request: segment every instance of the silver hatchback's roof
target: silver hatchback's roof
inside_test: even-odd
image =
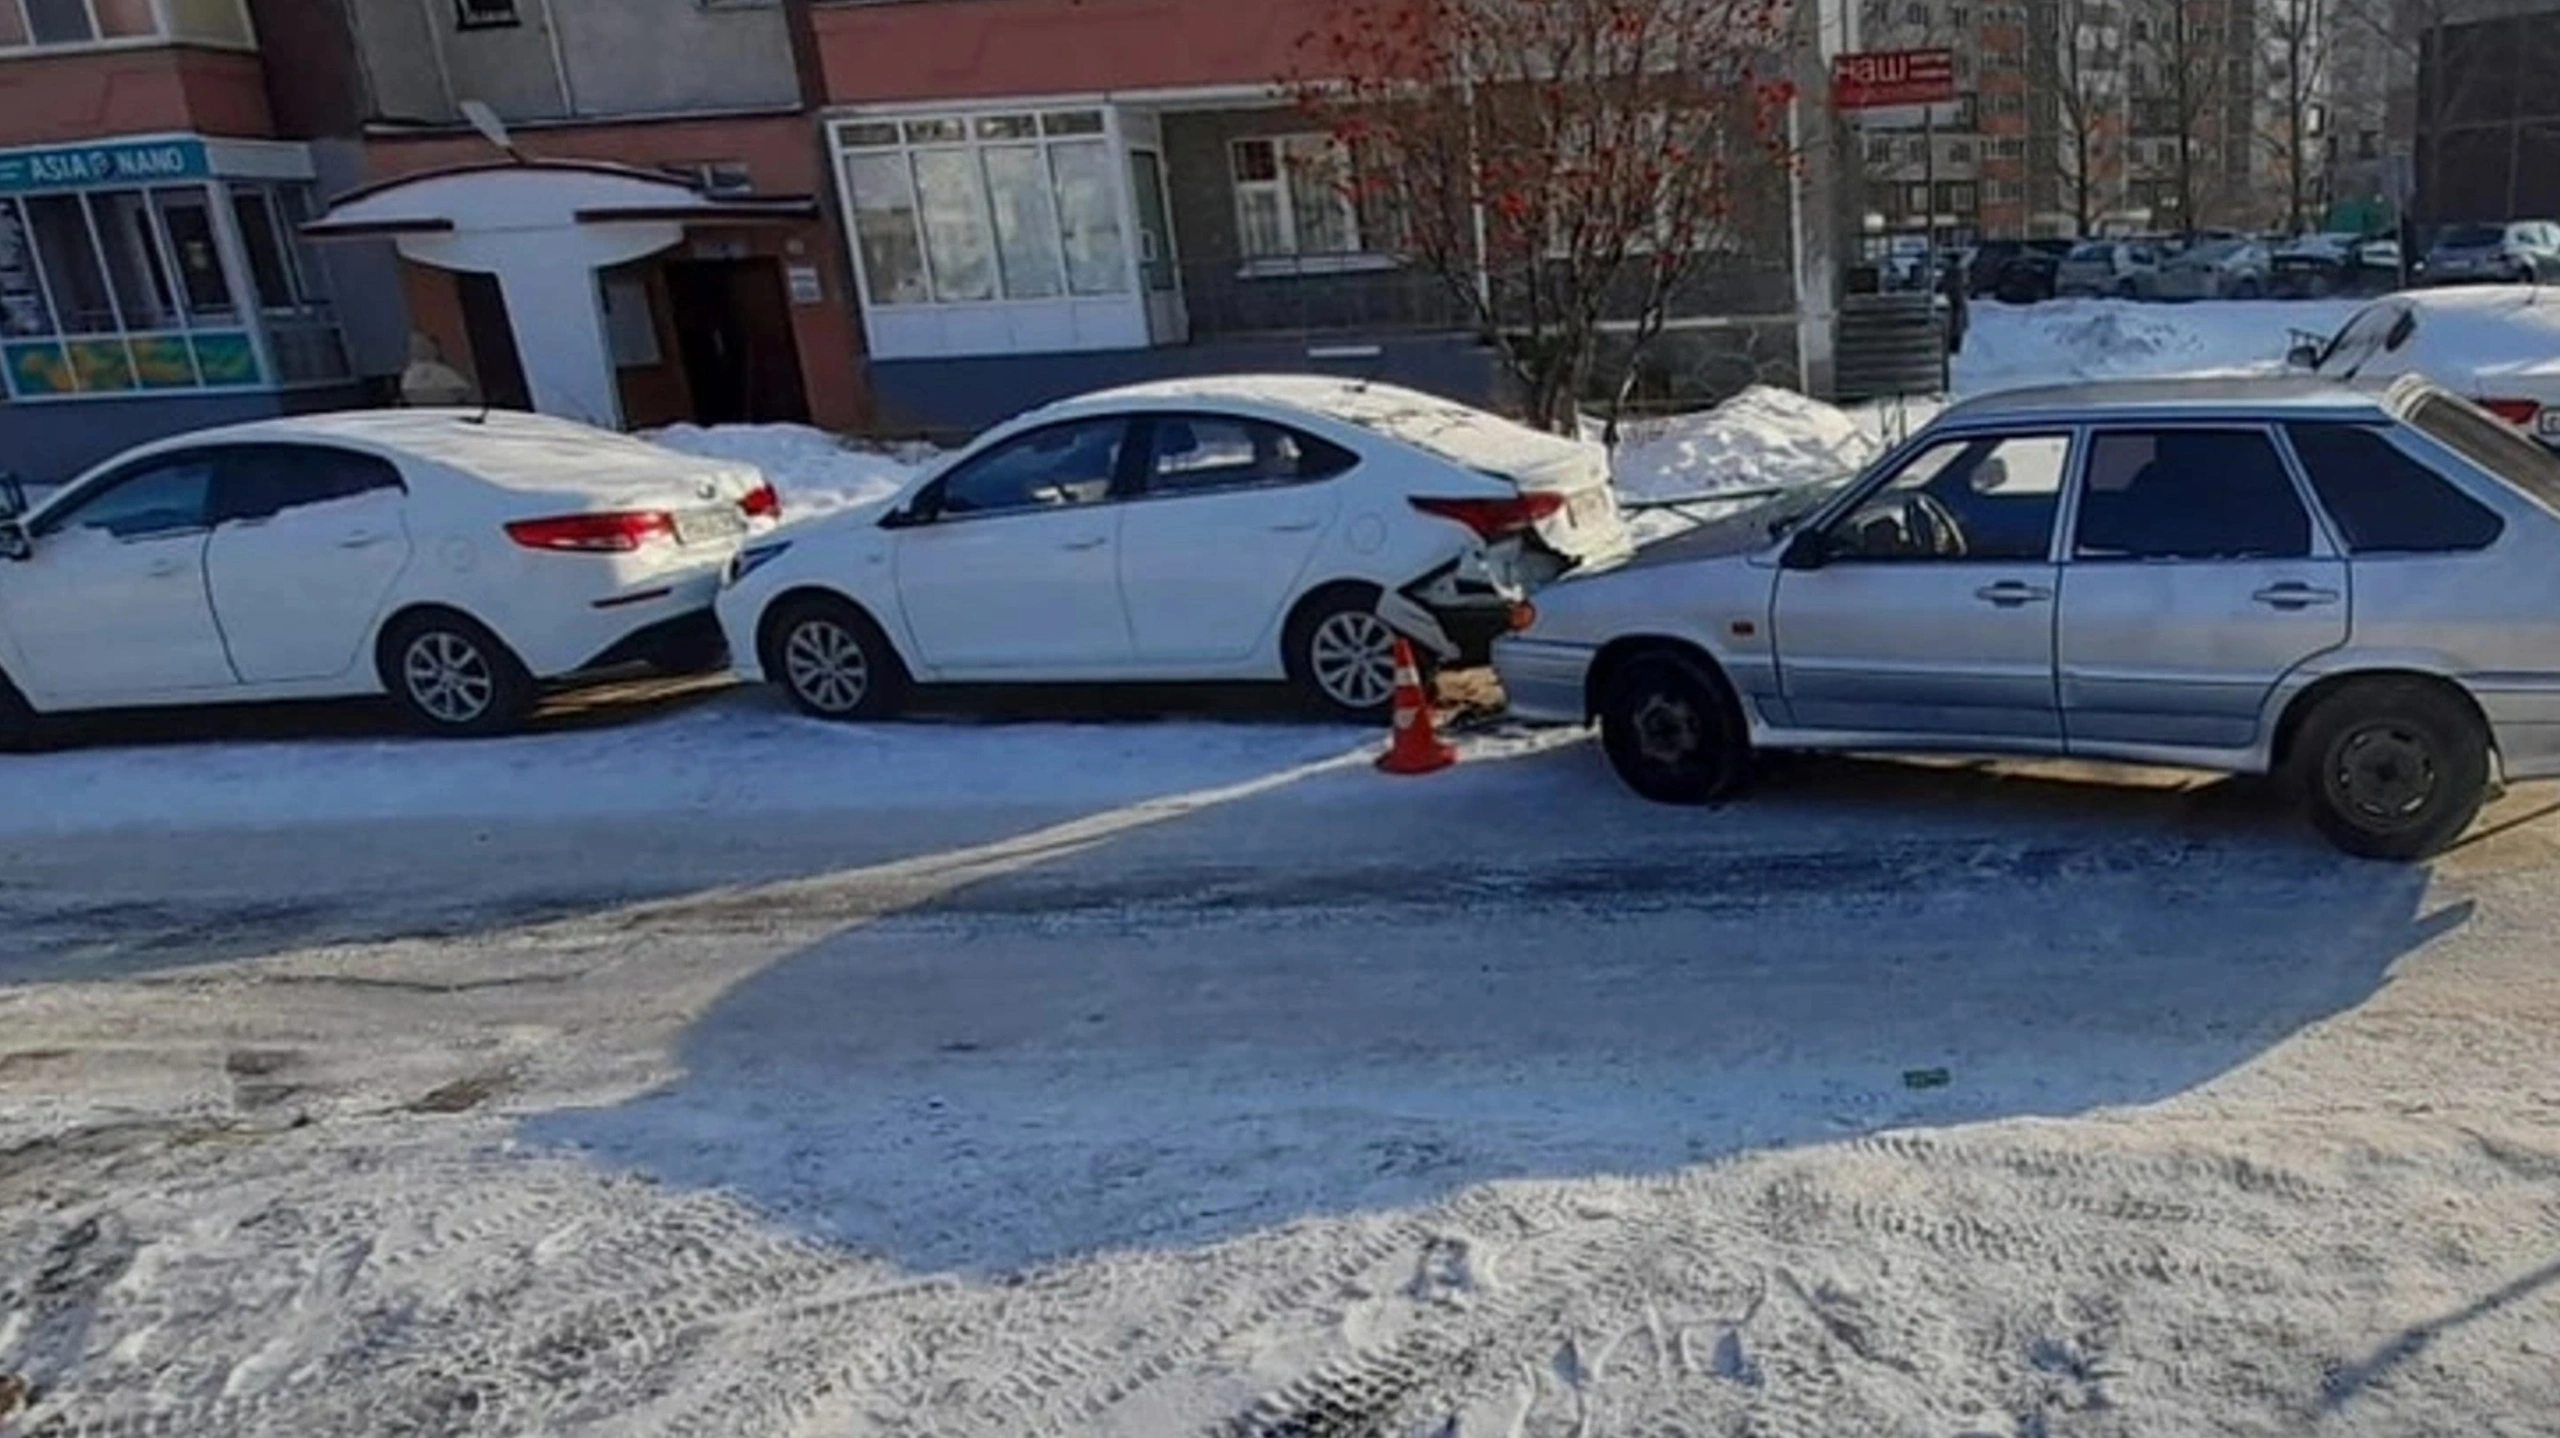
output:
[[[2056,421],[2129,418],[2230,419],[2330,417],[2372,419],[2389,414],[2380,389],[2354,387],[2313,376],[2279,376],[2089,381],[2002,391],[1962,401],[1944,412],[1939,423],[1993,423],[2025,419]]]

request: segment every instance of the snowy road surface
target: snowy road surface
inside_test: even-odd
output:
[[[631,764],[638,801],[545,815],[512,788],[567,765],[573,788],[604,780],[579,733],[468,747],[336,741],[153,751],[177,826],[11,824],[0,836],[0,1369],[33,1383],[32,1433],[1437,1434],[2085,1435],[2539,1433],[2560,1409],[2560,831],[2544,789],[2505,800],[2486,835],[2429,871],[2345,861],[2240,787],[2027,770],[1808,761],[1718,812],[1652,809],[1620,794],[1586,744],[1479,744],[1470,764],[1422,781],[1371,774],[1356,731],[1238,727],[1223,748],[1184,726],[1059,726],[1053,752],[1083,775],[926,811],[847,784],[924,746],[711,707],[647,724],[778,726],[731,757],[755,802],[698,804]],[[11,761],[12,795],[108,791],[102,754]],[[322,819],[204,807],[293,779]],[[810,785],[753,774],[775,745]]]

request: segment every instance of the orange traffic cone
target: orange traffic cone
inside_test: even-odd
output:
[[[1390,745],[1376,765],[1383,772],[1400,775],[1421,775],[1448,767],[1457,761],[1456,750],[1437,736],[1430,701],[1425,694],[1410,641],[1399,635],[1395,642],[1396,684]]]

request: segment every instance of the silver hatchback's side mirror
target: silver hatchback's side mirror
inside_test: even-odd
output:
[[[27,492],[23,482],[14,472],[0,471],[0,520],[15,519],[25,514],[29,506]]]
[[[32,540],[23,524],[14,519],[0,521],[0,560],[23,561],[32,558],[33,552]]]

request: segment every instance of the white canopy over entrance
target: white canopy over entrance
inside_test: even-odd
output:
[[[499,283],[534,407],[538,411],[616,429],[622,418],[597,272],[672,248],[683,239],[687,225],[807,220],[816,210],[806,198],[728,198],[712,196],[676,177],[622,166],[564,161],[513,160],[419,174],[344,195],[304,230],[312,238],[391,238],[404,258],[443,270],[489,274]]]

